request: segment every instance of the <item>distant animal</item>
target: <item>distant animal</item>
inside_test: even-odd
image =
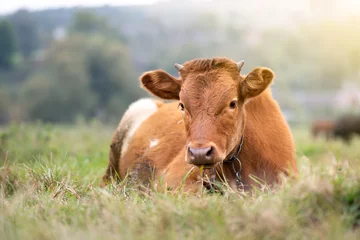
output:
[[[348,143],[350,143],[352,137],[356,135],[360,135],[360,115],[352,115],[348,114],[340,117],[335,121],[335,125],[333,133],[335,138],[339,138],[343,140]]]
[[[206,167],[206,176],[212,176],[216,180],[226,181],[231,188],[248,190],[262,182],[272,185],[278,183],[282,174],[288,175],[297,174],[293,137],[277,103],[273,98],[269,87],[275,75],[270,69],[263,67],[256,68],[244,76],[240,74],[244,61],[237,63],[228,58],[192,59],[182,65],[174,64],[179,73],[177,78],[162,70],[146,71],[140,78],[142,87],[152,94],[166,100],[175,100],[174,102],[166,103],[149,99],[142,99],[130,105],[119,124],[113,136],[110,150],[108,167],[103,179],[102,185],[106,185],[111,179],[123,179],[127,176],[146,182],[151,178],[161,179],[168,188],[196,192],[203,187],[202,167]],[[214,173],[208,175],[209,171]]]
[[[319,136],[320,135],[324,135],[327,141],[328,140],[332,138],[332,137],[335,125],[335,122],[331,120],[316,120],[315,122],[314,120],[311,126],[311,132],[313,137],[315,138]]]

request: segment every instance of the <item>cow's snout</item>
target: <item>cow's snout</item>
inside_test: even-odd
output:
[[[187,152],[188,162],[195,165],[211,165],[215,163],[217,158],[217,154],[216,147],[212,144],[210,144],[206,146],[202,145],[203,146],[195,146],[190,144],[188,147]]]

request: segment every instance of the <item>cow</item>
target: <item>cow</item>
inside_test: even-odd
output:
[[[334,129],[335,127],[335,122],[331,120],[314,120],[311,126],[311,133],[314,138],[316,138],[321,134],[323,134],[326,140],[330,140],[332,138]]]
[[[143,182],[153,179],[160,181],[169,189],[196,192],[203,188],[205,176],[212,181],[225,181],[230,188],[249,190],[264,183],[271,185],[279,183],[283,175],[295,176],[298,172],[295,157],[294,143],[290,129],[277,103],[273,98],[269,86],[274,78],[274,73],[269,68],[257,67],[245,76],[240,74],[244,61],[236,62],[227,58],[212,58],[187,61],[183,65],[175,64],[180,77],[175,77],[163,70],[146,71],[140,78],[141,86],[153,95],[164,100],[175,100],[170,102],[148,99],[142,99],[130,105],[120,122],[113,136],[109,157],[109,164],[102,182],[103,187],[113,179],[123,179],[127,176],[138,179]]]
[[[350,114],[345,114],[336,119],[334,128],[333,132],[334,138],[339,138],[343,140],[347,143],[349,144],[351,141],[352,137],[356,135],[360,135],[360,115]]]

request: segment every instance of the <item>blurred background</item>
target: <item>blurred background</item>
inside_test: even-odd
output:
[[[284,114],[291,124],[305,124],[317,119],[329,119],[345,113],[360,112],[360,0],[309,0],[299,1],[279,0],[275,1],[259,0],[246,1],[242,0],[177,0],[109,1],[75,0],[70,4],[59,0],[47,1],[34,0],[22,1],[12,0],[0,4],[0,124],[15,122],[31,122],[39,120],[46,122],[68,123],[97,119],[106,123],[118,122],[129,103],[148,94],[139,87],[138,76],[143,72],[161,67],[176,76],[173,64],[201,57],[227,56],[237,61],[245,60],[244,74],[257,66],[265,66],[274,70],[277,78],[272,86],[274,96],[281,106]]]

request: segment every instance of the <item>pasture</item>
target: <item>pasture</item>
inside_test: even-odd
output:
[[[115,126],[105,126],[97,122],[87,124],[81,123],[71,126],[38,124],[12,125],[0,128],[0,239],[285,239],[360,239],[360,139],[355,139],[350,146],[338,141],[325,142],[321,139],[311,139],[308,128],[296,127],[292,129],[296,144],[297,162],[300,174],[299,179],[286,181],[282,189],[272,190],[266,187],[250,194],[236,193],[226,189],[223,195],[204,192],[198,195],[192,195],[147,189],[132,185],[127,181],[102,189],[98,187],[100,179],[106,170],[110,140]]]

